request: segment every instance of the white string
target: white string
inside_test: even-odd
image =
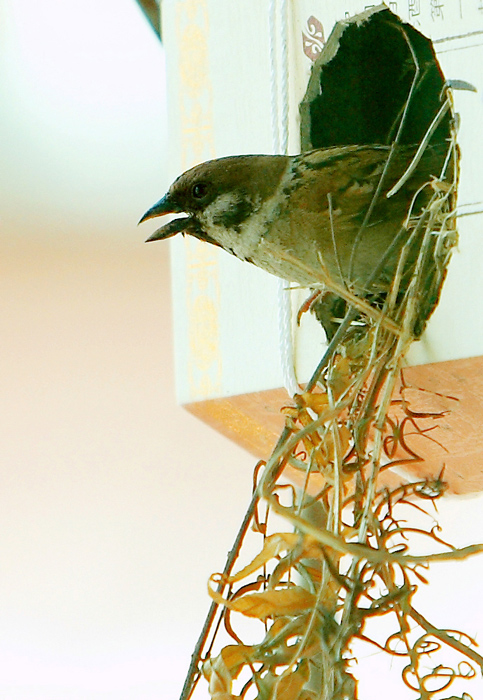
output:
[[[289,101],[288,96],[288,37],[287,14],[287,0],[279,0],[280,48],[280,57],[278,61],[276,36],[277,28],[277,0],[270,0],[269,9],[270,41],[271,114],[273,149],[274,154],[287,154],[288,148]],[[296,379],[293,356],[292,317],[291,301],[288,289],[289,283],[280,278],[277,291],[280,359],[284,385],[290,396],[300,393],[300,387]]]
[[[280,86],[281,118],[281,152],[286,156],[288,152],[289,115],[288,76],[288,28],[287,5],[287,0],[280,0],[280,32],[281,40],[280,61],[282,77]]]
[[[279,125],[278,110],[278,76],[276,50],[275,34],[276,30],[276,0],[270,0],[269,9],[269,36],[270,58],[270,74],[271,96],[271,115],[272,137],[272,147],[274,155],[280,153]]]

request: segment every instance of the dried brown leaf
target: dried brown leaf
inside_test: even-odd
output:
[[[235,583],[242,580],[264,566],[271,560],[278,556],[283,552],[288,552],[298,548],[297,554],[297,558],[315,556],[320,556],[320,547],[316,541],[310,536],[304,536],[299,533],[289,532],[291,533],[276,533],[266,538],[262,551],[245,567],[236,574],[228,577],[223,577],[222,574],[213,574],[212,579],[221,581],[227,584]]]
[[[203,665],[203,674],[207,680],[211,680],[214,674],[226,681],[229,677],[231,684],[231,680],[237,677],[243,665],[249,662],[254,647],[246,645],[240,644],[238,645],[228,645],[223,648],[218,656],[207,660]]]
[[[296,670],[289,673],[284,673],[276,685],[275,689],[274,700],[298,700],[304,685],[307,681],[309,677],[308,667],[306,663],[301,663]]]
[[[239,612],[249,617],[253,617],[264,621],[271,617],[275,617],[295,615],[312,608],[316,601],[316,596],[300,586],[292,586],[281,589],[272,589],[257,593],[251,593],[241,597],[230,600],[223,597],[209,586],[209,593],[213,600],[235,612]]]
[[[233,676],[226,664],[222,653],[214,658],[209,658],[203,665],[203,673],[205,677],[209,682],[209,692],[212,700],[235,700],[235,696],[231,693]]]
[[[295,398],[297,405],[301,407],[305,407],[310,409],[318,415],[323,412],[327,408],[328,404],[328,395],[325,393],[321,393],[305,392],[298,395]]]

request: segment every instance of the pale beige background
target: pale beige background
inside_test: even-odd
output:
[[[164,245],[143,245],[148,232],[135,227],[140,216],[162,193],[165,152],[162,48],[133,0],[71,0],[67,2],[0,2],[1,183],[0,276],[0,699],[5,700],[138,700],[177,697],[194,642],[209,603],[206,593],[207,576],[222,565],[250,495],[252,458],[175,405],[174,393],[168,250]]]

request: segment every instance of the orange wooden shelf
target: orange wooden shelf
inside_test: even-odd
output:
[[[404,472],[413,479],[437,477],[444,467],[444,480],[448,485],[448,491],[457,494],[477,492],[483,489],[483,356],[409,367],[404,370],[405,384],[424,391],[407,390],[406,397],[410,399],[412,410],[443,413],[436,418],[426,418],[418,421],[418,425],[424,429],[432,428],[425,436],[414,431],[407,439],[409,446],[425,460],[403,466]],[[266,459],[270,454],[284,425],[284,417],[280,411],[282,407],[292,404],[284,388],[186,404],[184,408],[247,450],[258,459]],[[401,480],[402,469],[396,473],[385,478],[386,483],[393,484]]]

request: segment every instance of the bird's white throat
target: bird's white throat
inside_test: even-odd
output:
[[[267,229],[267,221],[276,206],[273,197],[260,204],[260,200],[250,202],[254,212],[237,226],[230,227],[220,223],[223,218],[238,207],[240,203],[240,195],[235,192],[220,194],[199,216],[203,229],[226,250],[243,260],[252,257]]]

